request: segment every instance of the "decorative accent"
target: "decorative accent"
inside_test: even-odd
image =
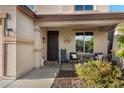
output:
[[[69,44],[71,42],[71,38],[69,36],[65,36],[63,41],[64,41],[65,44]]]

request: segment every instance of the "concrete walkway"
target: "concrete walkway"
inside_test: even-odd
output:
[[[60,69],[60,65],[56,65],[54,64],[52,65],[47,65],[41,69],[39,70],[34,70],[25,76],[15,81],[11,84],[11,83],[7,86],[5,87],[10,88],[50,88],[54,80]]]
[[[1,79],[0,82],[0,88],[4,88],[15,81],[16,80],[9,80]]]
[[[74,65],[69,63],[65,64],[67,63],[63,63],[61,66],[61,70],[74,70]]]

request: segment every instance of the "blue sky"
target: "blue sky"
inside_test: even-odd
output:
[[[120,11],[124,11],[124,5],[110,5],[109,7],[110,11],[114,11],[119,12]]]

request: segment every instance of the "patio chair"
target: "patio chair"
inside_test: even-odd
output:
[[[77,63],[81,62],[81,58],[79,57],[78,56],[76,52],[70,52],[70,61],[73,63]]]
[[[61,63],[68,63],[68,61],[66,53],[66,49],[61,49]]]
[[[103,53],[94,53],[94,60],[103,60]]]

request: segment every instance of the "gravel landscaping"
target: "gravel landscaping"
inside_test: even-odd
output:
[[[81,88],[81,81],[77,75],[76,75],[74,70],[60,70],[58,74],[53,83],[51,88]]]

